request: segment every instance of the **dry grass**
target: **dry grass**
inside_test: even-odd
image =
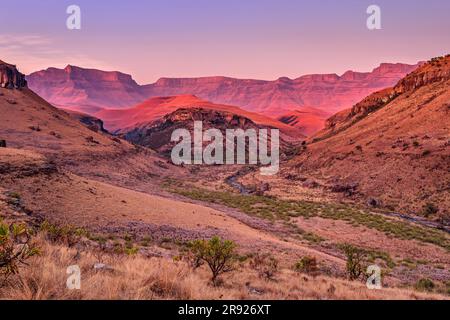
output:
[[[289,270],[281,270],[274,280],[260,279],[256,272],[246,266],[223,277],[224,285],[215,288],[209,284],[210,275],[206,269],[199,269],[194,272],[183,262],[175,262],[166,258],[145,258],[138,256],[116,256],[93,251],[82,251],[51,243],[39,237],[38,242],[43,253],[32,260],[29,266],[22,268],[21,273],[8,279],[0,288],[0,299],[152,299],[444,299],[445,297],[433,294],[426,294],[404,289],[369,290],[361,283],[326,277],[312,277],[299,274]],[[66,285],[67,276],[66,267],[75,264],[79,265],[81,270],[81,290],[67,290]],[[97,271],[93,267],[98,261],[112,267],[112,271],[105,270]]]

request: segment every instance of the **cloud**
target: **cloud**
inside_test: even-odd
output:
[[[42,36],[36,35],[5,35],[1,34],[0,37],[0,47],[7,49],[11,47],[27,47],[41,45],[47,45],[51,43],[50,39]]]
[[[0,60],[17,65],[21,72],[26,74],[50,67],[62,68],[69,64],[83,67],[107,70],[114,70],[114,68],[103,62],[81,52],[68,52],[59,47],[52,38],[40,35],[8,34],[0,34]]]

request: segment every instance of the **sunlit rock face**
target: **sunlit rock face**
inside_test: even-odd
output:
[[[17,70],[16,66],[6,63],[0,60],[0,87],[10,89],[19,89],[27,86],[27,83],[25,79],[25,75],[24,75]]]

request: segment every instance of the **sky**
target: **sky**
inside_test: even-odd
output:
[[[141,84],[151,83],[162,77],[193,77],[218,75],[245,78],[272,80],[282,77],[296,78],[304,74],[321,73],[343,73],[348,70],[369,71],[383,62],[414,63],[450,53],[450,1],[446,0],[320,0],[127,0],[40,0],[26,0],[14,1],[0,0],[3,27],[0,31],[0,59],[17,65],[21,72],[28,73],[50,67],[62,68],[69,64],[83,67],[120,71],[131,74]],[[381,9],[381,30],[369,30],[366,25],[368,5],[377,4]],[[81,10],[81,30],[69,30],[66,26],[67,15],[66,10],[69,5],[78,5]]]

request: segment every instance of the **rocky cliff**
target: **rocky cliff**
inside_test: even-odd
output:
[[[399,96],[408,92],[411,92],[425,86],[440,82],[444,82],[450,80],[450,56],[446,56],[433,59],[399,81],[394,87],[385,89],[374,93],[370,95],[349,109],[341,111],[328,119],[325,124],[325,128],[314,137],[320,139],[329,135],[343,130],[372,113],[385,106]]]
[[[18,89],[28,86],[24,75],[17,70],[16,66],[6,63],[0,60],[0,87],[10,89]]]

